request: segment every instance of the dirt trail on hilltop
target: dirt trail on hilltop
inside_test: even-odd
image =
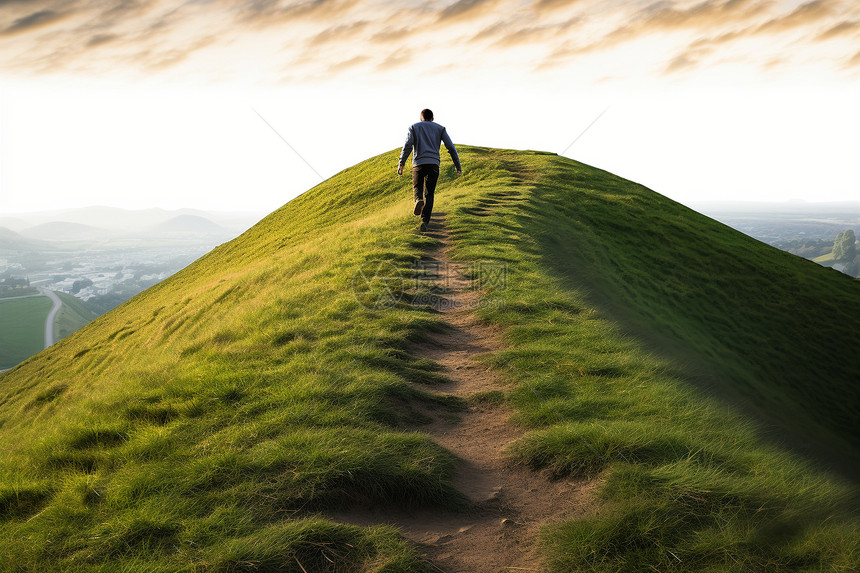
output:
[[[509,462],[503,454],[504,447],[523,435],[524,430],[510,423],[511,411],[506,405],[472,400],[467,411],[454,415],[427,408],[420,411],[434,421],[418,428],[459,458],[453,485],[470,499],[470,507],[462,513],[439,510],[394,511],[379,508],[335,516],[339,520],[361,525],[388,524],[398,527],[404,536],[415,542],[432,564],[448,573],[480,572],[541,571],[537,547],[539,528],[546,523],[588,515],[593,509],[592,484],[584,480],[549,480],[543,475]],[[475,393],[506,389],[495,372],[475,359],[477,355],[498,350],[503,346],[499,329],[478,322],[473,312],[482,294],[472,288],[468,263],[452,262],[448,255],[451,240],[445,224],[434,221],[429,233],[442,243],[427,254],[424,262],[439,295],[431,302],[452,327],[443,333],[432,334],[429,341],[413,347],[415,355],[433,360],[442,366],[442,373],[451,380],[450,384],[424,387],[427,391],[466,398]]]

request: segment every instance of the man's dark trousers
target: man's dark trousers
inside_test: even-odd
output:
[[[423,200],[425,202],[422,213],[422,219],[425,223],[429,223],[433,207],[435,190],[439,175],[439,166],[434,164],[424,164],[412,168],[413,189],[415,201]]]

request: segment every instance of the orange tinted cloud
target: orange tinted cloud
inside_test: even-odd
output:
[[[497,0],[458,0],[442,9],[438,14],[438,19],[441,21],[467,18],[482,15],[499,3]]]
[[[363,55],[358,55],[351,58],[336,63],[329,66],[328,71],[334,73],[345,71],[358,66],[367,62],[371,59],[369,56]]]
[[[179,3],[169,0],[0,0],[0,71],[106,73],[172,74],[220,77],[249,69],[247,62],[255,62],[254,73],[275,75],[290,67],[291,78],[335,76],[365,64],[370,73],[382,73],[413,64],[414,69],[512,70],[515,64],[524,73],[551,67],[580,66],[591,58],[603,58],[600,77],[623,76],[632,66],[681,75],[704,69],[726,59],[745,60],[758,67],[780,60],[788,67],[795,59],[854,63],[856,50],[849,44],[860,36],[860,5],[854,0],[811,0],[799,4],[793,0],[655,0],[651,2],[606,3],[599,0],[441,0],[394,3],[383,0],[201,0]],[[760,38],[786,38],[753,49],[744,51],[742,44]]]
[[[814,0],[801,5],[786,15],[776,17],[767,21],[758,28],[755,32],[779,32],[797,28],[806,27],[817,23],[823,19],[831,15],[835,9],[837,3],[830,0]]]
[[[405,28],[385,28],[373,34],[371,38],[371,41],[383,43],[386,42],[394,42],[404,40],[414,29],[403,27]]]
[[[368,22],[364,21],[360,21],[352,23],[346,24],[331,27],[326,29],[319,33],[309,40],[309,45],[318,45],[326,43],[337,43],[354,37],[368,26]]]
[[[816,39],[820,40],[826,40],[852,34],[856,34],[860,29],[860,20],[855,20],[853,21],[843,21],[838,23],[819,35]]]
[[[64,18],[65,14],[52,10],[40,10],[18,18],[0,32],[0,35],[8,35],[31,31],[44,27]]]

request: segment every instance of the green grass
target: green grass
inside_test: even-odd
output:
[[[51,301],[46,297],[34,297],[20,299],[0,300],[0,369],[10,368],[44,349],[44,342],[45,322],[52,305]]]
[[[473,174],[498,183],[467,195],[451,212],[459,258],[487,261],[487,292],[481,318],[505,326],[507,349],[487,359],[509,375],[512,385],[506,398],[530,432],[508,449],[512,458],[555,475],[598,478],[601,507],[596,516],[545,527],[544,547],[551,571],[747,571],[854,570],[860,558],[856,487],[823,472],[791,451],[773,446],[771,433],[795,426],[799,440],[856,456],[856,380],[860,379],[860,357],[856,352],[860,285],[829,270],[763,245],[632,183],[593,168],[551,155],[488,151],[486,173]],[[731,407],[707,394],[733,397]],[[738,395],[756,403],[753,409],[739,402]],[[492,216],[473,216],[492,208]],[[741,412],[755,412],[752,421]]]
[[[0,563],[8,570],[125,571],[427,571],[429,567],[393,528],[356,528],[325,519],[326,512],[355,505],[460,508],[463,499],[451,485],[453,456],[422,433],[412,405],[431,402],[456,411],[464,401],[443,401],[416,388],[414,381],[445,385],[435,365],[410,354],[410,343],[444,327],[435,312],[410,302],[416,296],[413,264],[435,241],[415,234],[408,180],[393,175],[394,151],[348,169],[299,197],[238,238],[105,315],[0,378]],[[852,451],[856,372],[857,282],[753,241],[630,182],[552,154],[463,148],[464,175],[457,179],[445,164],[437,210],[449,213],[456,257],[477,262],[475,274],[487,291],[480,318],[504,326],[507,349],[484,357],[509,379],[507,390],[470,396],[466,403],[509,403],[528,433],[508,451],[513,460],[563,476],[582,475],[599,479],[600,511],[586,519],[549,525],[542,538],[550,571],[685,570],[850,570],[858,561],[856,490],[771,441],[751,419],[800,426],[798,440]],[[750,413],[706,395],[705,387],[742,403],[756,402]]]
[[[693,366],[687,370],[703,379],[706,390],[725,396],[760,418],[781,434],[788,433],[807,450],[830,452],[829,461],[847,457],[855,468],[860,464],[860,395],[854,389],[860,373],[857,342],[860,338],[860,289],[853,279],[766,245],[641,187],[606,173],[569,162],[555,162],[546,166],[546,184],[540,185],[533,196],[533,212],[544,214],[530,219],[543,263],[568,287],[583,289],[594,303],[653,348]],[[566,187],[551,183],[566,180]]]
[[[64,293],[56,293],[61,300],[63,304],[55,319],[55,331],[54,329],[55,340],[59,340],[76,331],[91,321],[95,318],[95,314],[84,305],[77,297]]]
[[[3,377],[0,383],[0,505],[4,522],[0,534],[0,562],[10,569],[100,570],[227,571],[244,570],[300,570],[294,556],[310,571],[423,571],[426,567],[413,549],[390,529],[361,529],[328,522],[317,513],[358,503],[412,507],[459,507],[463,498],[450,484],[453,456],[413,428],[401,414],[411,402],[438,401],[415,388],[414,380],[444,383],[433,364],[411,357],[406,346],[441,326],[437,315],[397,299],[404,290],[412,262],[432,240],[413,235],[406,182],[387,168],[396,158],[390,154],[355,167],[291,202],[236,240],[222,246],[184,270],[98,319]],[[364,282],[359,271],[370,267],[379,271]]]

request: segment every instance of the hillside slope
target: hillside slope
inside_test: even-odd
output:
[[[57,296],[62,300],[63,306],[58,313],[55,320],[54,331],[55,340],[59,340],[78,330],[85,325],[94,319],[96,315],[82,303],[82,301],[76,297],[62,292],[56,292]]]
[[[646,189],[604,172],[567,162],[552,163],[533,197],[533,213],[525,219],[535,231],[544,260],[566,284],[587,288],[593,301],[635,334],[651,341],[651,347],[687,362],[692,370],[708,380],[707,388],[762,416],[765,422],[803,442],[809,451],[829,451],[831,460],[849,457],[843,468],[860,467],[860,395],[855,390],[860,371],[860,282],[751,238]]]
[[[444,327],[413,279],[416,262],[436,241],[414,233],[407,180],[392,175],[397,155],[392,151],[352,167],[295,199],[243,234],[0,378],[0,546],[0,563],[10,570],[429,571],[419,551],[389,527],[354,528],[323,519],[318,512],[362,502],[384,507],[460,509],[465,501],[452,484],[454,457],[422,432],[411,406],[419,403],[456,411],[465,404],[422,390],[414,383],[445,384],[435,363],[415,357],[410,346]],[[547,526],[544,552],[551,570],[616,570],[636,564],[664,570],[850,568],[856,559],[860,537],[850,501],[856,490],[764,442],[743,418],[694,389],[691,365],[706,373],[710,384],[754,400],[769,420],[799,421],[801,439],[856,452],[852,411],[856,411],[858,284],[826,269],[762,245],[633,183],[553,154],[463,148],[464,177],[446,166],[437,209],[448,212],[455,257],[490,262],[475,273],[503,272],[504,280],[486,280],[481,318],[504,329],[507,348],[485,358],[511,383],[505,397],[529,432],[510,448],[510,459],[556,474],[598,477],[604,510],[586,520]],[[666,342],[666,356],[690,361],[680,366],[643,350]]]

